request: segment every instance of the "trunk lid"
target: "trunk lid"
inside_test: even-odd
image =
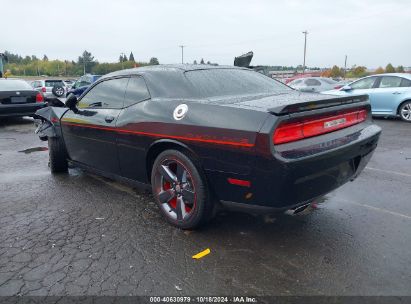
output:
[[[212,104],[263,111],[279,116],[300,112],[308,111],[312,110],[339,106],[343,105],[359,103],[368,101],[368,95],[361,95],[345,97],[338,97],[330,95],[317,94],[313,93],[304,93],[296,91],[291,91],[289,92],[284,92],[274,95],[234,96],[227,97],[216,99],[209,99],[208,102]]]
[[[36,96],[38,92],[34,90],[20,90],[16,91],[1,91],[0,94],[0,104],[5,104],[9,105],[16,104],[35,103],[36,101]]]

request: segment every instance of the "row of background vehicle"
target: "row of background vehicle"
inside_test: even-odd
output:
[[[31,87],[42,94],[46,100],[51,99],[57,97],[66,97],[70,94],[74,94],[77,98],[94,82],[102,76],[100,75],[96,75],[86,74],[77,79],[58,79],[54,78],[37,80],[31,81],[29,83]]]
[[[347,96],[367,94],[370,100],[373,116],[394,117],[398,116],[404,121],[411,122],[411,74],[407,73],[387,73],[383,74],[373,75],[351,81],[342,80],[337,82],[330,78],[318,77],[301,77],[288,82],[289,86],[301,92],[318,93],[339,96]]]

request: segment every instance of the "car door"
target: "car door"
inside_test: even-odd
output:
[[[373,77],[366,77],[358,80],[348,85],[351,88],[348,90],[344,90],[345,87],[341,88],[338,92],[342,93],[341,94],[337,94],[342,96],[349,95],[369,95],[370,101],[371,101],[373,93],[373,89],[376,84],[378,84],[378,80],[376,76],[371,76]]]
[[[407,80],[397,76],[382,76],[379,82],[378,87],[374,89],[373,96],[371,103],[375,114],[383,114],[396,115],[398,106],[403,99],[403,96],[409,89],[401,85]]]
[[[139,76],[134,76],[130,78],[127,88],[125,98],[125,107],[120,113],[117,124],[122,130],[130,130],[131,132],[125,131],[119,133],[117,139],[121,172],[122,176],[131,179],[143,182],[147,182],[147,178],[145,162],[147,148],[151,143],[151,139],[146,136],[140,136],[137,134],[141,131],[142,125],[147,125],[147,112],[149,108],[148,103],[150,103],[150,95],[143,77]]]
[[[78,102],[78,110],[75,114],[71,109],[63,115],[62,122],[62,126],[63,136],[69,157],[75,161],[105,172],[119,174],[120,172],[116,142],[116,123],[120,112],[124,105],[124,97],[128,79],[127,77],[108,79],[100,82],[93,86]]]

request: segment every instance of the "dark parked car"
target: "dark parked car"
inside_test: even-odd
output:
[[[0,79],[0,117],[11,116],[32,116],[37,110],[46,106],[43,95],[35,90],[26,82],[22,80],[16,79]]]
[[[67,172],[68,162],[109,177],[150,187],[164,217],[175,226],[185,229],[197,227],[212,217],[217,206],[240,207],[267,212],[301,208],[357,176],[368,162],[377,144],[381,129],[372,123],[368,96],[336,97],[298,92],[281,83],[246,68],[196,65],[160,65],[115,72],[104,76],[89,88],[78,101],[73,95],[66,100],[66,108],[49,108],[38,111],[36,116],[42,120],[37,132],[42,139],[49,141],[50,164],[52,172]]]
[[[98,80],[101,76],[102,75],[95,75],[88,74],[81,76],[71,87],[68,91],[67,90],[66,96],[70,96],[68,95],[73,94],[77,97],[81,96],[82,93],[93,83]]]

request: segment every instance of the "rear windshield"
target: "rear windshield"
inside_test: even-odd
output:
[[[56,85],[61,86],[63,85],[63,81],[61,80],[46,80],[45,82],[45,86],[48,87],[54,87]]]
[[[22,80],[13,80],[10,79],[6,80],[0,80],[0,91],[5,91],[24,90],[33,90],[31,86],[26,82]]]
[[[327,83],[330,84],[336,84],[337,82],[331,79],[323,78],[322,80]]]
[[[192,85],[200,98],[206,98],[220,96],[258,95],[263,94],[273,94],[290,91],[292,89],[285,85],[277,81],[259,73],[253,71],[236,69],[211,69],[207,70],[195,70],[185,72],[185,76]]]

